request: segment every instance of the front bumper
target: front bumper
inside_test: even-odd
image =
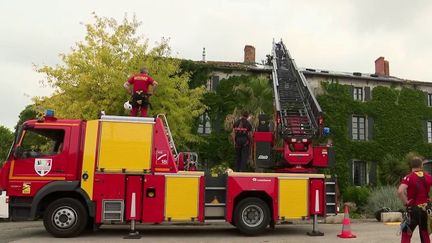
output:
[[[1,191],[0,198],[0,218],[9,218],[9,196],[7,196],[6,191]]]

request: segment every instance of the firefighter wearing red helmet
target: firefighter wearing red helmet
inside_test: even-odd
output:
[[[149,102],[149,96],[151,95],[149,92],[149,87],[158,85],[158,83],[148,74],[148,70],[146,68],[142,68],[139,73],[132,76],[124,83],[124,86],[127,91],[132,97],[131,103],[132,107],[130,115],[133,116],[137,116],[138,112],[140,112],[141,117],[147,116],[148,107],[150,103]],[[130,86],[133,86],[132,91]]]

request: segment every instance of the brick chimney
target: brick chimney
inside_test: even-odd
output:
[[[255,63],[255,49],[254,47],[250,45],[246,45],[244,48],[244,63]]]
[[[379,58],[375,60],[375,74],[379,75],[380,76],[389,76],[389,62],[383,57],[379,57]]]

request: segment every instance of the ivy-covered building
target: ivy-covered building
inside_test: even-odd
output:
[[[338,175],[343,185],[365,185],[388,184],[388,174],[397,170],[398,164],[392,165],[391,158],[401,161],[406,154],[413,151],[419,153],[427,158],[432,158],[432,83],[399,78],[390,75],[388,62],[382,56],[375,61],[375,73],[344,72],[323,70],[312,68],[301,69],[322,108],[326,126],[330,127],[332,131],[331,138],[335,147],[337,163],[332,172]],[[221,80],[234,76],[247,75],[258,75],[271,78],[271,66],[255,63],[255,48],[246,45],[244,62],[213,62],[204,60],[200,62],[211,67],[208,77],[207,86],[209,92],[213,92]],[[203,133],[210,133],[212,128],[206,113],[204,114],[197,131]]]

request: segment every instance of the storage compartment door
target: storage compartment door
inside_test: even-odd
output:
[[[279,218],[283,220],[286,219],[298,219],[304,217],[308,215],[308,179],[280,178],[279,181]]]
[[[200,179],[199,175],[195,177],[185,176],[166,176],[166,188],[165,193],[166,197],[165,204],[165,220],[172,221],[192,221],[197,220],[198,214],[198,210]]]
[[[150,170],[151,160],[151,153],[153,130],[153,124],[141,123],[113,122],[104,121],[102,124],[100,142],[98,169],[110,172],[110,171],[141,172]]]
[[[127,184],[126,193],[126,220],[137,220],[137,221],[141,220],[142,198],[142,182],[143,180],[141,176],[127,176],[126,180]]]

